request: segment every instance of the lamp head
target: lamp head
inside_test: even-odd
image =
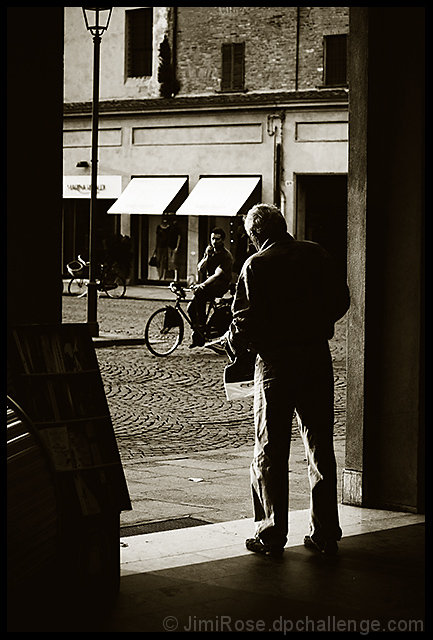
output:
[[[82,7],[84,17],[87,30],[94,36],[101,36],[108,28],[112,11],[112,7],[106,8],[100,7],[96,8],[86,7]]]

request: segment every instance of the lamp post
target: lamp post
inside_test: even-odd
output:
[[[82,7],[86,27],[93,37],[94,49],[93,74],[92,128],[91,175],[91,190],[89,224],[89,273],[87,319],[90,335],[95,337],[99,335],[99,328],[97,320],[97,297],[96,268],[94,256],[95,242],[95,230],[94,226],[96,211],[97,185],[98,141],[99,97],[99,77],[101,36],[108,28],[113,8],[98,8]]]

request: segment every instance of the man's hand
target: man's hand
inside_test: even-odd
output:
[[[192,284],[190,288],[195,294],[198,290],[199,291],[203,290],[203,284]]]

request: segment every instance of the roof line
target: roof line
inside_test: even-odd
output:
[[[99,114],[143,112],[155,111],[159,113],[186,110],[230,109],[249,108],[296,108],[329,103],[338,105],[347,104],[348,100],[348,91],[344,89],[322,89],[318,90],[291,92],[281,92],[250,94],[222,94],[207,96],[188,96],[169,99],[161,98],[150,98],[123,100],[107,100],[99,102]],[[92,112],[92,101],[64,103],[64,115],[86,115]]]

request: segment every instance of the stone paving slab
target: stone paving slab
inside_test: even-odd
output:
[[[193,453],[185,465],[185,460],[160,460],[154,462],[150,459],[140,465],[124,462],[124,468],[133,503],[133,511],[121,513],[121,524],[133,524],[159,520],[165,517],[176,518],[188,516],[198,517],[212,523],[233,519],[250,518],[252,513],[249,474],[252,451],[252,447],[244,447],[237,459],[238,467],[233,471],[233,459],[224,463],[224,451],[217,471],[210,470],[206,464],[214,462],[215,452]],[[309,491],[306,462],[302,444],[300,440],[293,443],[289,467],[290,510],[305,509],[309,507]],[[344,465],[344,440],[340,439],[335,442],[338,477],[337,489],[339,500],[341,499],[341,476]],[[204,478],[202,482],[189,481],[189,477]]]

